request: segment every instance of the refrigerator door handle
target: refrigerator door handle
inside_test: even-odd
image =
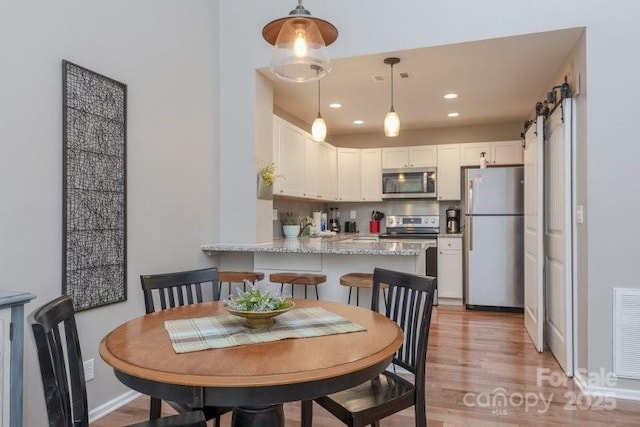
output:
[[[468,220],[468,231],[469,247],[469,251],[473,251],[473,217],[471,216],[467,216]]]
[[[468,203],[466,209],[467,213],[469,214],[473,213],[473,180],[469,178],[468,183],[468,192],[467,190],[468,198]]]

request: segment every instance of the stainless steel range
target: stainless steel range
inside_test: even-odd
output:
[[[437,277],[437,237],[440,231],[440,220],[438,215],[396,215],[396,216],[386,216],[386,232],[379,235],[379,238],[386,239],[410,239],[426,243],[426,262],[425,275],[430,276]],[[437,289],[434,300],[434,305],[437,305]]]
[[[440,221],[438,215],[391,215],[386,217],[386,233],[380,234],[379,238],[396,238],[427,239],[436,239],[440,229]]]

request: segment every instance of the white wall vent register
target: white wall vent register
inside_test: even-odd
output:
[[[614,372],[616,376],[626,378],[640,379],[640,289],[634,289],[614,288],[614,347],[613,351],[614,355]]]

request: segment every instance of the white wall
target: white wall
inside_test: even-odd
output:
[[[611,232],[612,206],[621,212],[640,211],[640,198],[631,196],[637,193],[635,182],[640,178],[637,166],[640,152],[635,125],[640,109],[636,101],[640,95],[640,87],[631,71],[640,67],[640,56],[629,53],[636,51],[640,32],[635,21],[640,14],[640,2],[615,0],[606,3],[580,0],[520,2],[508,0],[486,0],[481,5],[470,0],[428,2],[416,0],[394,3],[383,0],[319,1],[310,0],[304,4],[314,15],[332,21],[340,31],[339,39],[328,49],[333,57],[364,55],[575,27],[586,27],[586,69],[588,75],[586,103],[578,108],[581,129],[578,143],[586,149],[579,158],[586,182],[582,191],[586,212],[585,232],[580,235],[588,250],[580,252],[579,270],[587,272],[579,278],[588,289],[588,356],[584,359],[591,370],[612,370],[611,328],[612,308],[612,288],[616,286],[640,288],[640,282],[635,266],[636,243],[640,238],[640,228],[626,227],[625,240]],[[288,13],[291,1],[220,0],[221,17],[229,17],[228,24],[221,25],[221,74],[234,76],[222,82],[221,103],[226,107],[221,112],[221,145],[230,168],[233,163],[242,191],[222,191],[221,200],[255,198],[252,174],[242,172],[252,171],[253,163],[250,152],[237,144],[254,141],[253,129],[244,126],[255,102],[247,88],[254,87],[254,69],[267,66],[271,47],[261,38],[260,29],[270,20]],[[222,216],[232,224],[240,225],[246,218],[223,209]],[[246,233],[239,237],[223,234],[224,241],[249,240],[256,237]],[[639,381],[627,381],[622,385],[640,391]]]
[[[346,135],[337,135],[331,136],[326,140],[336,146],[341,147],[358,148],[389,147],[462,143],[490,141],[501,141],[522,139],[520,135],[523,130],[523,122],[494,124],[461,126],[443,128],[413,129],[404,130],[396,138],[388,138],[382,132],[370,133],[361,133]]]
[[[79,0],[34,0],[19,2],[1,0],[0,5],[0,50],[3,60],[0,69],[0,195],[0,288],[33,292],[38,298],[26,306],[26,313],[61,294],[62,154],[62,83],[61,62],[63,58],[128,84],[128,301],[82,312],[77,317],[84,358],[95,358],[96,379],[88,383],[89,407],[94,408],[126,391],[98,356],[98,344],[102,336],[123,321],[145,313],[139,282],[139,274],[185,269],[207,265],[211,262],[199,249],[200,244],[215,240],[214,227],[214,157],[218,112],[218,47],[217,43],[218,21],[217,1],[192,0],[187,3],[165,0],[90,2]],[[25,426],[46,426],[44,400],[31,330],[25,332]]]

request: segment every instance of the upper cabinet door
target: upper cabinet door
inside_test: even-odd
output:
[[[488,164],[490,163],[491,146],[491,142],[484,142],[480,143],[468,143],[460,144],[460,156],[461,166],[479,166],[480,164],[481,153],[485,152],[485,156]]]
[[[435,167],[437,164],[437,146],[412,146],[410,147],[395,147],[391,148],[387,147],[382,149],[382,168],[388,169],[395,168],[406,168]]]
[[[299,197],[303,197],[304,192],[305,170],[304,158],[305,152],[305,136],[302,130],[291,125],[284,121],[278,120],[276,121],[278,128],[277,133],[278,157],[276,165],[279,169],[279,173],[284,176],[278,179],[280,182],[278,194],[283,195]]]
[[[394,147],[392,148],[382,148],[382,168],[404,168],[409,167],[409,151],[408,147]]]
[[[437,188],[437,200],[461,200],[461,182],[460,159],[460,144],[438,145],[438,155],[437,178],[436,182]]]
[[[414,147],[409,147],[409,167],[437,167],[437,146],[416,146]]]
[[[338,199],[337,188],[338,184],[337,163],[337,148],[325,142],[327,149],[327,168],[326,170],[327,176],[323,178],[327,185],[327,195],[326,199],[331,201],[335,201]]]
[[[336,148],[325,142],[321,142],[319,143],[314,141],[317,146],[317,156],[315,160],[316,164],[316,186],[318,194],[318,199],[323,200],[334,201],[337,196],[336,191],[337,187],[336,154]],[[305,156],[305,163],[307,159]]]
[[[382,201],[382,195],[381,149],[361,149],[361,185],[362,201]]]
[[[507,141],[503,141],[485,142],[460,144],[461,148],[461,166],[479,166],[481,154],[484,151],[487,165],[519,165],[523,164],[523,149],[521,140],[511,140]]]
[[[318,177],[321,168],[320,161],[321,163],[320,152],[320,143],[314,141],[310,135],[305,135],[304,139],[305,143],[304,164],[304,186],[303,197],[313,199],[320,199],[320,196],[318,186],[319,182]]]
[[[338,201],[360,201],[361,197],[361,162],[360,149],[342,148],[338,148],[337,153]]]
[[[524,154],[522,140],[515,140],[511,141],[491,142],[491,154],[490,163],[493,165],[518,165],[523,164],[523,160]]]

